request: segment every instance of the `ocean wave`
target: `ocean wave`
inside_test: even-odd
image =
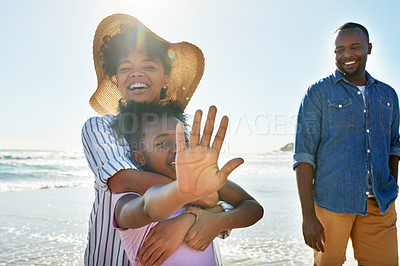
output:
[[[249,154],[240,155],[238,154],[226,154],[222,155],[220,161],[220,165],[222,165],[230,159],[237,157],[240,157],[244,159],[244,163],[239,167],[231,174],[236,175],[261,175],[279,173],[292,173],[292,159],[293,153],[289,152],[276,151],[276,152]]]
[[[93,175],[88,166],[86,160],[82,151],[58,151],[14,150],[0,150],[0,192],[33,190],[70,187],[82,186],[86,186],[93,183]]]
[[[58,181],[41,181],[35,180],[37,181],[23,182],[0,182],[0,192],[11,192],[28,191],[46,189],[68,188],[73,187],[89,187],[94,184],[88,180]]]
[[[93,174],[89,168],[84,155],[82,151],[38,151],[16,150],[0,150],[0,192],[11,191],[33,190],[51,188],[79,186],[83,184],[93,184]],[[263,175],[281,173],[292,173],[291,165],[292,157],[292,152],[285,152],[278,151],[274,152],[253,154],[244,154],[242,155],[221,153],[219,164],[221,166],[229,160],[235,157],[242,157],[245,162],[231,174],[243,176],[258,175]]]
[[[73,159],[79,159],[83,157],[83,151],[48,151],[26,150],[0,150],[0,160],[43,160],[66,159],[68,160]]]

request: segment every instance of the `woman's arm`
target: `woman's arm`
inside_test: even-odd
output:
[[[136,192],[142,195],[150,187],[156,184],[167,184],[173,181],[169,178],[159,174],[146,172],[137,170],[135,166],[129,158],[130,152],[127,144],[119,141],[116,137],[112,129],[112,124],[114,117],[110,115],[106,115],[102,117],[92,117],[87,120],[83,126],[82,131],[82,140],[85,156],[88,162],[89,166],[93,172],[100,187],[106,190],[110,189],[114,192],[120,193],[130,191]]]
[[[221,210],[214,208],[209,211],[191,207],[185,213],[191,213],[197,216],[196,222],[186,235],[185,239],[190,247],[200,250],[204,250],[220,232],[231,229],[251,226],[263,217],[263,208],[254,198],[238,185],[228,179],[224,186],[219,191],[220,198],[236,207],[234,209],[227,212],[218,212]]]
[[[263,214],[263,209],[261,205],[249,194],[245,190],[235,183],[233,181],[227,180],[223,187],[218,191],[220,196],[220,200],[227,202],[235,207],[233,210],[226,212],[218,212],[212,211],[214,216],[213,227],[217,229],[218,233],[226,230],[237,228],[247,227],[252,225],[262,218]]]
[[[193,224],[195,220],[195,216],[191,214],[182,214],[178,216],[161,222],[156,225],[152,227],[145,239],[143,245],[140,249],[137,255],[139,261],[144,265],[152,265],[156,262],[161,265],[171,254],[175,252],[180,245],[184,242],[185,235]]]

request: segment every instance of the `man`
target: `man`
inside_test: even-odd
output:
[[[360,265],[398,265],[398,255],[395,202],[397,195],[397,168],[400,154],[398,98],[394,90],[389,86],[371,77],[365,69],[367,58],[372,48],[367,30],[361,25],[354,23],[346,23],[335,31],[333,38],[336,68],[334,73],[311,86],[304,97],[299,110],[293,167],[296,172],[297,182],[303,217],[303,234],[306,244],[314,249],[314,265],[340,265],[344,264],[348,238],[352,240],[355,258]]]

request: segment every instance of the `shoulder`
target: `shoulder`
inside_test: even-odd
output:
[[[381,88],[388,91],[389,92],[393,93],[397,95],[396,92],[393,87],[392,87],[386,83],[383,82],[379,80],[375,79],[375,83]]]
[[[312,97],[312,98],[317,97],[318,99],[322,99],[325,94],[334,86],[335,82],[334,76],[330,75],[321,79],[309,86],[305,94],[305,98]]]
[[[392,87],[386,83],[371,77],[373,79],[373,83],[377,88],[380,93],[378,94],[383,94],[382,96],[385,98],[390,99],[388,98],[395,100],[397,103],[398,101],[398,97],[396,92],[393,87]]]
[[[97,116],[91,117],[84,123],[84,127],[92,126],[97,125],[111,125],[113,121],[114,121],[116,117],[114,115],[108,114],[107,115],[101,116]]]
[[[116,117],[114,115],[109,114],[102,116],[98,116],[90,117],[85,123],[85,125],[88,124],[107,123],[111,124],[115,119]]]
[[[329,75],[329,76],[322,78],[310,86],[309,90],[321,91],[321,92],[326,89],[333,86],[338,80],[338,78],[333,74]]]
[[[101,116],[90,117],[84,124],[82,129],[83,133],[87,132],[102,131],[111,131],[111,128],[112,124],[116,117],[114,115],[108,114],[107,115]]]

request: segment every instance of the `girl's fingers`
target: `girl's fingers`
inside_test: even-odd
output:
[[[224,165],[220,171],[220,178],[221,178],[223,182],[225,182],[229,174],[240,165],[245,161],[241,158],[236,158],[231,160]]]
[[[184,131],[184,127],[182,122],[180,122],[177,124],[176,133],[176,150],[177,152],[181,152],[185,150],[186,146],[185,139]]]
[[[222,119],[218,130],[213,143],[212,148],[213,149],[219,152],[221,150],[222,146],[226,133],[228,125],[229,122],[228,117],[224,116]]]
[[[202,115],[202,111],[201,110],[197,110],[194,118],[191,132],[190,137],[190,147],[194,147],[193,148],[199,144],[200,134],[201,119]]]
[[[208,147],[210,143],[215,121],[215,118],[217,110],[215,106],[210,106],[208,113],[206,122],[204,127],[203,134],[200,144],[203,146],[207,146]]]

